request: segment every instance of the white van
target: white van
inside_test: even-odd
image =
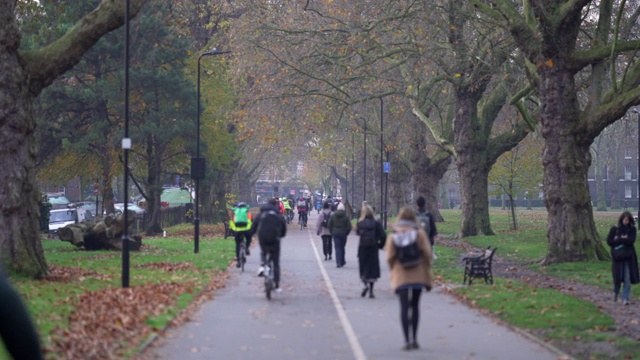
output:
[[[49,225],[49,234],[55,235],[58,229],[62,228],[70,224],[76,224],[85,220],[92,218],[92,216],[89,211],[81,207],[57,209],[50,210]]]

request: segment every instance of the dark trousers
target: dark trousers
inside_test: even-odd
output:
[[[245,247],[245,251],[248,251],[251,241],[250,231],[236,231],[234,236],[236,244],[236,259],[239,259],[239,255],[240,245],[243,239],[245,239],[246,243]]]
[[[335,253],[336,263],[338,267],[342,267],[346,264],[345,257],[345,248],[347,240],[347,234],[334,234],[333,237],[335,249]]]
[[[332,239],[331,235],[322,235],[321,237],[323,245],[323,253],[325,257],[330,256],[332,256]]]
[[[280,281],[280,245],[272,246],[264,246],[261,243],[261,259],[263,266],[267,265],[266,262],[266,255],[268,251],[270,257],[273,262],[273,270],[274,280],[276,287],[279,287]]]
[[[416,341],[417,331],[419,319],[419,305],[422,289],[405,288],[396,290],[400,300],[400,306],[401,310],[400,315],[403,332],[403,334],[407,343]]]

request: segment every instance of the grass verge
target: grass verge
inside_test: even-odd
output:
[[[111,251],[86,251],[77,249],[68,243],[54,240],[43,240],[45,255],[50,268],[50,275],[44,280],[35,280],[13,277],[12,282],[23,298],[35,322],[49,359],[83,358],[88,351],[96,351],[106,357],[125,357],[135,353],[140,343],[154,332],[164,328],[179,312],[190,304],[227,266],[234,257],[234,248],[231,241],[213,237],[201,237],[199,253],[195,255],[192,237],[187,233],[192,232],[192,226],[187,229],[180,227],[166,229],[177,236],[165,238],[144,238],[141,251],[130,252],[130,287],[122,290],[122,253]],[[10,359],[6,353],[1,353],[0,359]],[[205,224],[203,234],[208,232]],[[77,323],[85,323],[82,328]]]

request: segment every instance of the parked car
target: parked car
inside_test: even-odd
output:
[[[128,210],[133,211],[136,213],[136,217],[139,218],[143,218],[144,216],[145,210],[136,205],[132,203],[127,203],[127,206]],[[116,214],[122,213],[124,210],[124,203],[115,203],[114,205],[116,212]]]
[[[52,209],[66,209],[70,203],[70,201],[61,193],[47,193],[48,202],[52,205]]]

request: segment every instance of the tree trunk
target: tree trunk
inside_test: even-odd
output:
[[[474,95],[461,91],[457,96],[458,109],[454,121],[454,143],[458,156],[456,160],[460,176],[462,218],[460,235],[464,237],[477,235],[481,232],[486,235],[494,235],[490,222],[488,204],[488,176],[492,163],[487,162],[488,153],[486,147],[487,140],[480,139],[482,136],[477,119],[477,100]]]
[[[39,217],[39,192],[35,175],[35,168],[37,152],[34,136],[36,122],[33,111],[34,98],[60,75],[79,62],[84,53],[106,33],[120,26],[124,20],[123,2],[103,0],[97,8],[75,24],[64,37],[38,50],[20,52],[20,34],[15,14],[16,1],[0,1],[0,85],[0,169],[0,260],[8,269],[30,277],[40,277],[48,273],[38,229]],[[144,1],[131,1],[131,15],[135,16]]]
[[[40,277],[46,275],[47,269],[39,233],[39,190],[36,184],[35,167],[37,151],[34,139],[35,121],[33,110],[33,98],[27,87],[29,74],[24,71],[16,50],[19,44],[19,31],[14,16],[15,1],[0,1],[0,55],[0,110],[0,132],[2,139],[0,143],[0,201],[0,263],[10,270],[32,277]]]
[[[540,91],[542,107],[542,135],[545,140],[545,150],[543,154],[544,176],[544,198],[548,213],[548,235],[549,246],[545,263],[594,260],[603,260],[607,258],[607,253],[599,238],[594,222],[587,181],[588,169],[591,162],[591,157],[589,149],[592,139],[588,137],[586,129],[580,128],[579,109],[574,90],[574,78],[571,72],[564,69],[561,62],[555,62],[556,66],[546,67],[541,72]]]
[[[148,170],[146,183],[149,194],[147,206],[148,221],[146,225],[145,232],[146,236],[153,236],[162,233],[163,230],[161,224],[161,195],[163,191],[161,181],[162,178],[161,173],[162,161],[161,152],[158,147],[163,145],[154,143],[157,141],[152,135],[147,135],[147,145],[146,147],[148,163]]]
[[[419,161],[414,161],[413,176],[416,195],[425,197],[427,210],[433,215],[436,222],[443,222],[444,220],[439,210],[437,196],[438,188],[438,184],[442,179],[447,171],[452,159],[451,155],[441,150],[431,158],[428,158],[424,150],[420,154]]]

